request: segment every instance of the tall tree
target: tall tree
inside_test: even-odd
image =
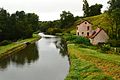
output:
[[[60,14],[61,19],[60,17],[61,24],[61,28],[67,28],[71,26],[74,22],[75,21],[74,18],[73,14],[69,11],[68,12],[64,11],[62,11],[62,14]]]
[[[94,4],[96,5],[91,5],[89,8],[89,16],[91,16],[100,15],[101,13],[101,8],[104,6],[101,4]]]
[[[34,13],[30,13],[26,14],[28,24],[32,26],[33,31],[37,31],[38,29],[38,23],[39,17]]]
[[[89,15],[89,5],[87,1],[88,0],[83,0],[84,4],[83,5],[84,17],[88,17]]]
[[[5,40],[3,39],[8,39],[9,33],[10,32],[9,25],[8,26],[9,22],[9,19],[10,15],[7,11],[2,8],[0,8],[0,41]]]
[[[112,27],[113,31],[113,36],[114,34],[113,38],[117,39],[115,40],[120,39],[120,0],[111,0],[107,3],[110,4],[108,12],[108,14],[111,19],[113,23],[113,29]]]

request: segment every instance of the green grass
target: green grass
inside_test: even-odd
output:
[[[114,80],[112,79],[119,80],[120,78],[120,56],[112,54],[106,54],[98,52],[98,51],[86,48],[81,48],[80,46],[73,44],[68,44],[68,50],[70,55],[70,59],[71,63],[70,72],[66,80],[75,80],[70,77],[73,76],[77,76],[78,79],[74,79],[77,80]],[[86,76],[86,74],[82,72],[86,71],[85,72],[89,71],[88,72],[87,78],[85,77],[84,79],[84,76]],[[79,76],[77,75],[79,72]],[[111,77],[108,77],[109,75]],[[93,75],[90,74],[95,74]],[[82,67],[82,71],[81,69]],[[106,76],[107,74],[108,76]],[[76,70],[77,69],[79,70]],[[82,74],[84,75],[81,75]]]
[[[74,49],[69,47],[73,45],[69,45],[68,48],[69,48],[70,62],[71,62],[70,71],[68,75],[65,80],[114,80],[112,78],[104,74],[101,69],[98,68],[93,64],[83,59],[78,59],[80,58],[75,55],[76,51],[74,52],[72,52],[72,49]]]
[[[82,54],[91,56],[92,57],[93,56],[94,57],[103,59],[116,64],[119,65],[120,65],[120,56],[113,54],[107,54],[101,53],[96,50],[94,50],[86,48],[79,48],[80,52],[82,52]]]
[[[0,46],[0,55],[3,54],[8,51],[17,47],[25,45],[24,44],[24,42],[30,42],[31,43],[37,40],[38,38],[39,40],[39,36],[35,34],[34,34],[32,38],[21,40],[20,40],[16,42],[14,42],[10,44],[4,46]]]

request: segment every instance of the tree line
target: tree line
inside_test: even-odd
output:
[[[74,15],[69,11],[62,11],[62,13],[60,15],[60,19],[59,20],[49,21],[40,21],[39,24],[39,29],[40,31],[48,34],[52,34],[59,33],[65,31],[65,30],[70,28],[74,23],[76,21],[81,17],[78,16],[74,17]]]
[[[60,19],[59,20],[49,21],[40,21],[39,24],[39,28],[41,32],[44,32],[48,34],[53,34],[62,32],[67,29],[71,28],[75,22],[76,21],[81,18],[82,19],[84,17],[93,16],[101,14],[101,9],[103,5],[102,4],[98,4],[92,5],[89,7],[89,5],[87,1],[88,0],[83,0],[84,4],[83,5],[84,16],[80,17],[79,16],[75,16],[69,11],[62,11],[62,13],[60,15]]]
[[[19,39],[23,39],[32,37],[33,32],[35,32],[38,28],[39,17],[34,13],[26,13],[23,11],[16,11],[15,13],[11,14],[7,12],[8,11],[2,8],[0,8],[0,42],[4,40],[8,40],[15,41]]]

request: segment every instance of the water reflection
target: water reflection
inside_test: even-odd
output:
[[[0,69],[2,69],[2,70],[7,68],[10,64],[15,63],[17,65],[21,65],[22,66],[26,64],[30,65],[28,64],[33,63],[37,60],[38,60],[39,56],[37,49],[38,48],[34,45],[36,44],[32,44],[30,45],[29,45],[24,49],[16,53],[15,54],[8,57],[4,59],[0,60]]]
[[[60,53],[62,57],[63,55],[63,57],[67,55],[68,51],[67,53],[67,45],[65,41],[66,40],[64,40],[60,38],[60,40],[57,40],[55,43],[57,49],[59,49],[59,53]]]
[[[56,50],[57,48],[62,57],[69,55],[68,54],[67,50],[68,52],[67,47],[67,45],[64,39],[62,39],[58,37],[47,37],[49,36],[41,38],[44,40],[48,40],[48,44],[47,42],[48,45],[51,44],[51,46],[55,46]]]
[[[65,41],[58,37],[57,37],[50,35],[44,35],[41,39],[36,42],[36,44],[30,45],[28,47],[21,51],[5,59],[0,62],[0,68],[4,71],[0,71],[0,80],[64,80],[64,79],[67,75],[69,71],[69,62],[67,54],[67,47]]]

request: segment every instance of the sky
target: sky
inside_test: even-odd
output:
[[[51,21],[55,20],[60,19],[60,15],[62,12],[62,11],[66,10],[64,11],[69,11],[73,14],[75,15],[73,16],[83,16],[82,5],[83,7],[83,0],[0,0],[0,7],[5,9],[10,13],[15,13],[16,11],[20,11],[22,10],[26,12],[27,13],[35,13],[39,16],[39,20],[42,21]],[[107,2],[109,1],[107,0],[87,0],[89,4],[89,5],[93,5],[97,3],[104,5],[102,9],[102,11],[106,10],[108,6]]]

